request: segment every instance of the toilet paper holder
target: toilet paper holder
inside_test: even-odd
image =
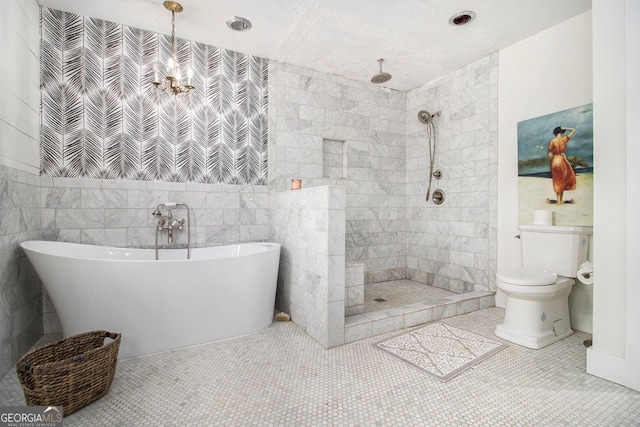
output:
[[[580,265],[577,271],[577,277],[579,281],[586,285],[593,285],[593,277],[594,273],[593,269],[593,265],[590,261],[586,261]]]

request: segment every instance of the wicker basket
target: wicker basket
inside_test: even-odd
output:
[[[63,406],[64,416],[71,414],[106,394],[114,378],[120,342],[121,334],[104,331],[94,331],[76,335],[33,350],[24,355],[17,364],[17,373],[24,392],[27,405],[50,406]],[[114,340],[105,345],[105,338],[110,338]]]

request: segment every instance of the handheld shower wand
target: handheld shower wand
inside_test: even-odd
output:
[[[426,201],[429,201],[431,190],[432,179],[434,174],[433,167],[434,169],[435,151],[436,142],[435,137],[435,128],[433,122],[433,118],[441,115],[441,112],[437,112],[433,114],[426,110],[420,110],[418,113],[418,118],[420,122],[427,125],[428,144],[429,150],[429,170],[428,185],[426,193]]]

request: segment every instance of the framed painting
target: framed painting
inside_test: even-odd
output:
[[[518,122],[517,126],[518,144],[518,203],[520,224],[532,224],[535,210],[548,210],[553,212],[553,224],[558,225],[592,226],[593,220],[593,103]]]

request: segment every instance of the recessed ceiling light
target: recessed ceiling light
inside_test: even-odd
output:
[[[233,30],[236,31],[246,31],[250,29],[251,29],[252,25],[250,21],[244,18],[236,16],[226,21],[227,26]]]
[[[473,20],[474,20],[476,16],[475,12],[471,11],[464,11],[457,13],[450,17],[449,21],[450,25],[459,26],[467,24]]]

